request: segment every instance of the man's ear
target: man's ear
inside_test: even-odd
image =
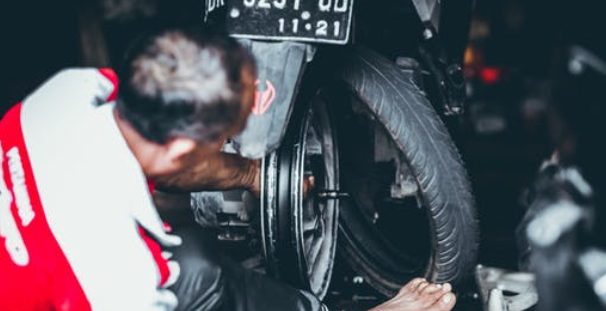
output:
[[[171,162],[175,162],[183,156],[193,151],[196,147],[196,142],[190,138],[179,137],[171,139],[166,146],[167,150],[167,154]]]

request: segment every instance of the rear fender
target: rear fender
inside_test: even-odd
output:
[[[266,42],[242,39],[238,41],[251,51],[256,60],[258,73],[257,88],[254,105],[245,129],[241,134],[233,138],[233,146],[237,153],[248,158],[260,158],[275,150],[279,146],[288,125],[302,75],[307,64],[312,60],[315,49],[313,45],[295,42]]]

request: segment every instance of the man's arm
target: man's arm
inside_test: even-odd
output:
[[[155,180],[156,185],[159,190],[171,192],[177,191],[183,192],[208,191],[234,189],[239,188],[251,191],[254,195],[259,196],[260,190],[260,160],[253,160],[247,159],[235,154],[224,153],[220,153],[212,156],[207,156],[202,159],[192,168],[186,171],[166,177]]]

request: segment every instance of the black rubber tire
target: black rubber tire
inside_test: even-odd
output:
[[[385,129],[402,152],[420,189],[422,204],[427,208],[431,245],[431,255],[424,272],[411,267],[410,273],[386,273],[385,268],[371,261],[372,251],[365,245],[363,240],[355,238],[355,228],[349,228],[343,217],[348,211],[341,205],[340,235],[338,244],[346,259],[352,266],[369,284],[380,292],[388,296],[392,295],[411,278],[421,275],[432,281],[457,283],[470,276],[477,260],[479,231],[475,206],[470,183],[460,156],[446,128],[422,90],[415,84],[412,71],[405,71],[397,67],[394,63],[367,49],[356,47],[340,55],[341,63],[338,80],[356,97],[369,108],[378,122],[384,125]],[[403,240],[415,237],[402,237]]]

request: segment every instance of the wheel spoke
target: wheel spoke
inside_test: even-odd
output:
[[[312,242],[310,246],[311,246],[307,255],[308,267],[308,273],[313,273],[312,269],[316,266],[316,263],[322,249],[323,241],[324,237],[323,239],[324,234],[321,234],[324,232],[319,231],[315,231],[314,237]]]
[[[310,232],[313,232],[318,230],[318,225],[319,221],[317,217],[312,220],[304,222],[303,228],[304,234],[309,235]]]

